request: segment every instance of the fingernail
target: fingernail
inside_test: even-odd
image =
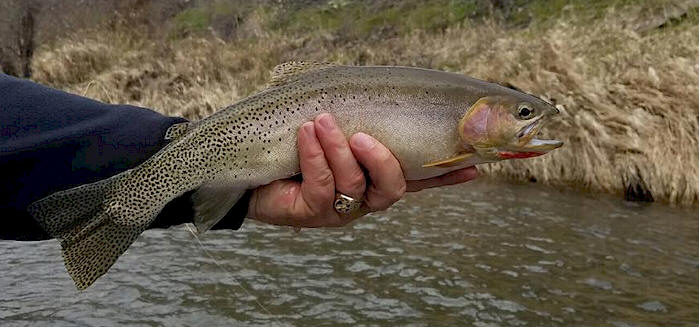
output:
[[[372,149],[375,145],[373,138],[363,133],[356,133],[351,140],[351,142],[356,148],[364,150],[368,150]]]
[[[317,118],[320,124],[324,129],[329,130],[333,129],[335,126],[335,122],[333,116],[329,114],[325,113],[320,115]]]
[[[307,122],[302,125],[302,130],[309,136],[315,136],[314,122]]]

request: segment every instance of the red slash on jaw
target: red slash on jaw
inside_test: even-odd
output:
[[[511,152],[501,151],[500,153],[499,151],[499,156],[503,159],[504,159],[527,158],[539,156],[545,154],[541,152]]]

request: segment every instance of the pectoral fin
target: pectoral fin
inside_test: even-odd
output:
[[[449,167],[459,165],[460,163],[474,155],[473,153],[461,153],[456,156],[449,158],[428,163],[422,165],[422,167]]]
[[[194,205],[195,213],[194,224],[200,234],[208,230],[223,218],[228,212],[232,208],[245,192],[246,188],[239,188],[221,181],[211,181],[203,185],[193,194],[192,199]]]

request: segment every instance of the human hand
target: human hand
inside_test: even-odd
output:
[[[330,114],[321,114],[312,122],[305,123],[298,131],[298,149],[303,182],[298,182],[290,179],[278,180],[254,190],[249,205],[247,217],[271,224],[299,227],[340,227],[370,212],[385,210],[402,197],[406,193],[424,189],[461,183],[474,179],[477,175],[476,167],[470,167],[451,172],[442,176],[422,180],[406,181],[399,163],[389,150],[375,139],[363,133],[356,133],[348,141]],[[365,199],[361,209],[345,215],[337,213],[333,205],[337,191],[356,199]],[[368,181],[361,167],[367,170],[370,178]]]

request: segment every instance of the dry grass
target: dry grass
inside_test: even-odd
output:
[[[649,190],[656,200],[677,204],[692,204],[698,201],[698,33],[696,14],[684,22],[643,32],[632,29],[634,19],[620,20],[622,9],[629,18],[630,10],[623,8],[609,12],[593,24],[577,21],[575,17],[559,19],[548,27],[535,30],[506,28],[495,22],[450,28],[445,31],[427,32],[418,31],[380,41],[362,40],[345,43],[332,34],[320,33],[304,36],[290,36],[275,32],[264,32],[263,17],[249,19],[244,27],[256,34],[253,38],[226,43],[212,36],[169,40],[146,40],[135,33],[96,31],[83,32],[38,50],[33,68],[35,81],[108,102],[137,104],[168,114],[198,119],[263,87],[271,68],[281,62],[296,59],[328,61],[349,64],[374,64],[420,66],[460,72],[483,79],[512,84],[521,89],[556,101],[563,113],[543,132],[566,142],[565,147],[540,158],[489,165],[481,169],[489,174],[524,181],[530,180],[596,192],[623,193],[630,185]]]

